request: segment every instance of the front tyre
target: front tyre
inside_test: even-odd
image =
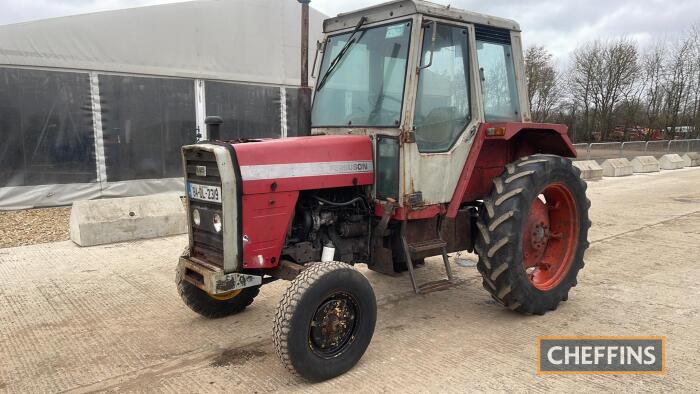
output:
[[[478,232],[475,248],[479,256],[478,268],[483,278],[483,285],[491,294],[494,299],[510,309],[526,314],[543,314],[550,310],[556,309],[560,302],[568,299],[569,290],[577,284],[577,273],[584,266],[583,255],[589,245],[587,238],[590,223],[588,213],[590,202],[586,197],[586,184],[580,177],[580,171],[572,165],[569,159],[551,155],[535,155],[522,158],[508,165],[502,175],[494,179],[494,187],[489,197],[485,199],[477,222]]]
[[[221,295],[211,295],[183,279],[178,279],[177,287],[180,295],[186,305],[195,312],[207,318],[219,318],[236,314],[241,312],[253,302],[254,298],[258,295],[260,286],[249,287]]]
[[[322,381],[341,375],[353,367],[360,359],[369,345],[375,328],[377,307],[374,293],[367,279],[352,266],[339,262],[322,262],[313,264],[293,280],[280,301],[275,316],[273,331],[273,341],[276,352],[287,369],[301,377],[311,381]]]

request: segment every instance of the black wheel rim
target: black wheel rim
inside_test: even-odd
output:
[[[344,292],[336,292],[331,295],[321,302],[310,322],[309,337],[309,346],[314,353],[323,358],[332,358],[337,357],[347,350],[353,343],[359,326],[360,310],[357,302],[353,296]]]

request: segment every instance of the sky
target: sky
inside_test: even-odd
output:
[[[637,40],[642,47],[651,45],[659,39],[672,38],[680,34],[692,24],[700,24],[700,0],[432,0],[442,4],[450,4],[454,7],[514,19],[520,23],[526,46],[545,45],[558,61],[564,61],[577,45],[592,40],[625,37]],[[47,18],[132,7],[179,2],[178,0],[0,0],[0,25]],[[311,5],[328,16],[380,3],[384,0],[312,0]]]

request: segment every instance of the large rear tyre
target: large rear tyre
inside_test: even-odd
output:
[[[179,279],[177,285],[179,293],[185,304],[193,311],[207,318],[219,318],[236,314],[241,312],[253,302],[254,298],[258,295],[260,286],[249,287],[221,295],[210,295],[192,284],[183,279]]]
[[[482,275],[484,288],[501,304],[520,313],[541,315],[557,308],[560,302],[567,300],[570,289],[577,284],[577,274],[584,265],[583,256],[589,245],[587,238],[588,230],[591,224],[588,214],[590,203],[585,194],[587,185],[580,177],[580,171],[566,158],[550,155],[532,155],[507,165],[502,175],[494,179],[494,187],[490,195],[486,198],[477,223],[478,231],[475,248],[479,256],[478,269]]]
[[[376,323],[376,299],[368,280],[353,267],[342,262],[324,262],[314,264],[305,270],[290,284],[279,304],[275,316],[273,331],[273,341],[276,352],[287,369],[299,376],[311,381],[322,381],[341,375],[353,367],[360,359],[370,343]]]

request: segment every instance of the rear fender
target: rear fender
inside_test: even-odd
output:
[[[510,123],[484,123],[479,127],[466,162],[451,201],[447,210],[447,217],[455,217],[459,208],[462,203],[482,199],[490,193],[493,179],[501,174],[506,164],[510,163],[521,157],[538,153],[553,154],[566,157],[576,157],[576,152],[567,134],[567,129],[566,125],[537,123],[508,122]]]

